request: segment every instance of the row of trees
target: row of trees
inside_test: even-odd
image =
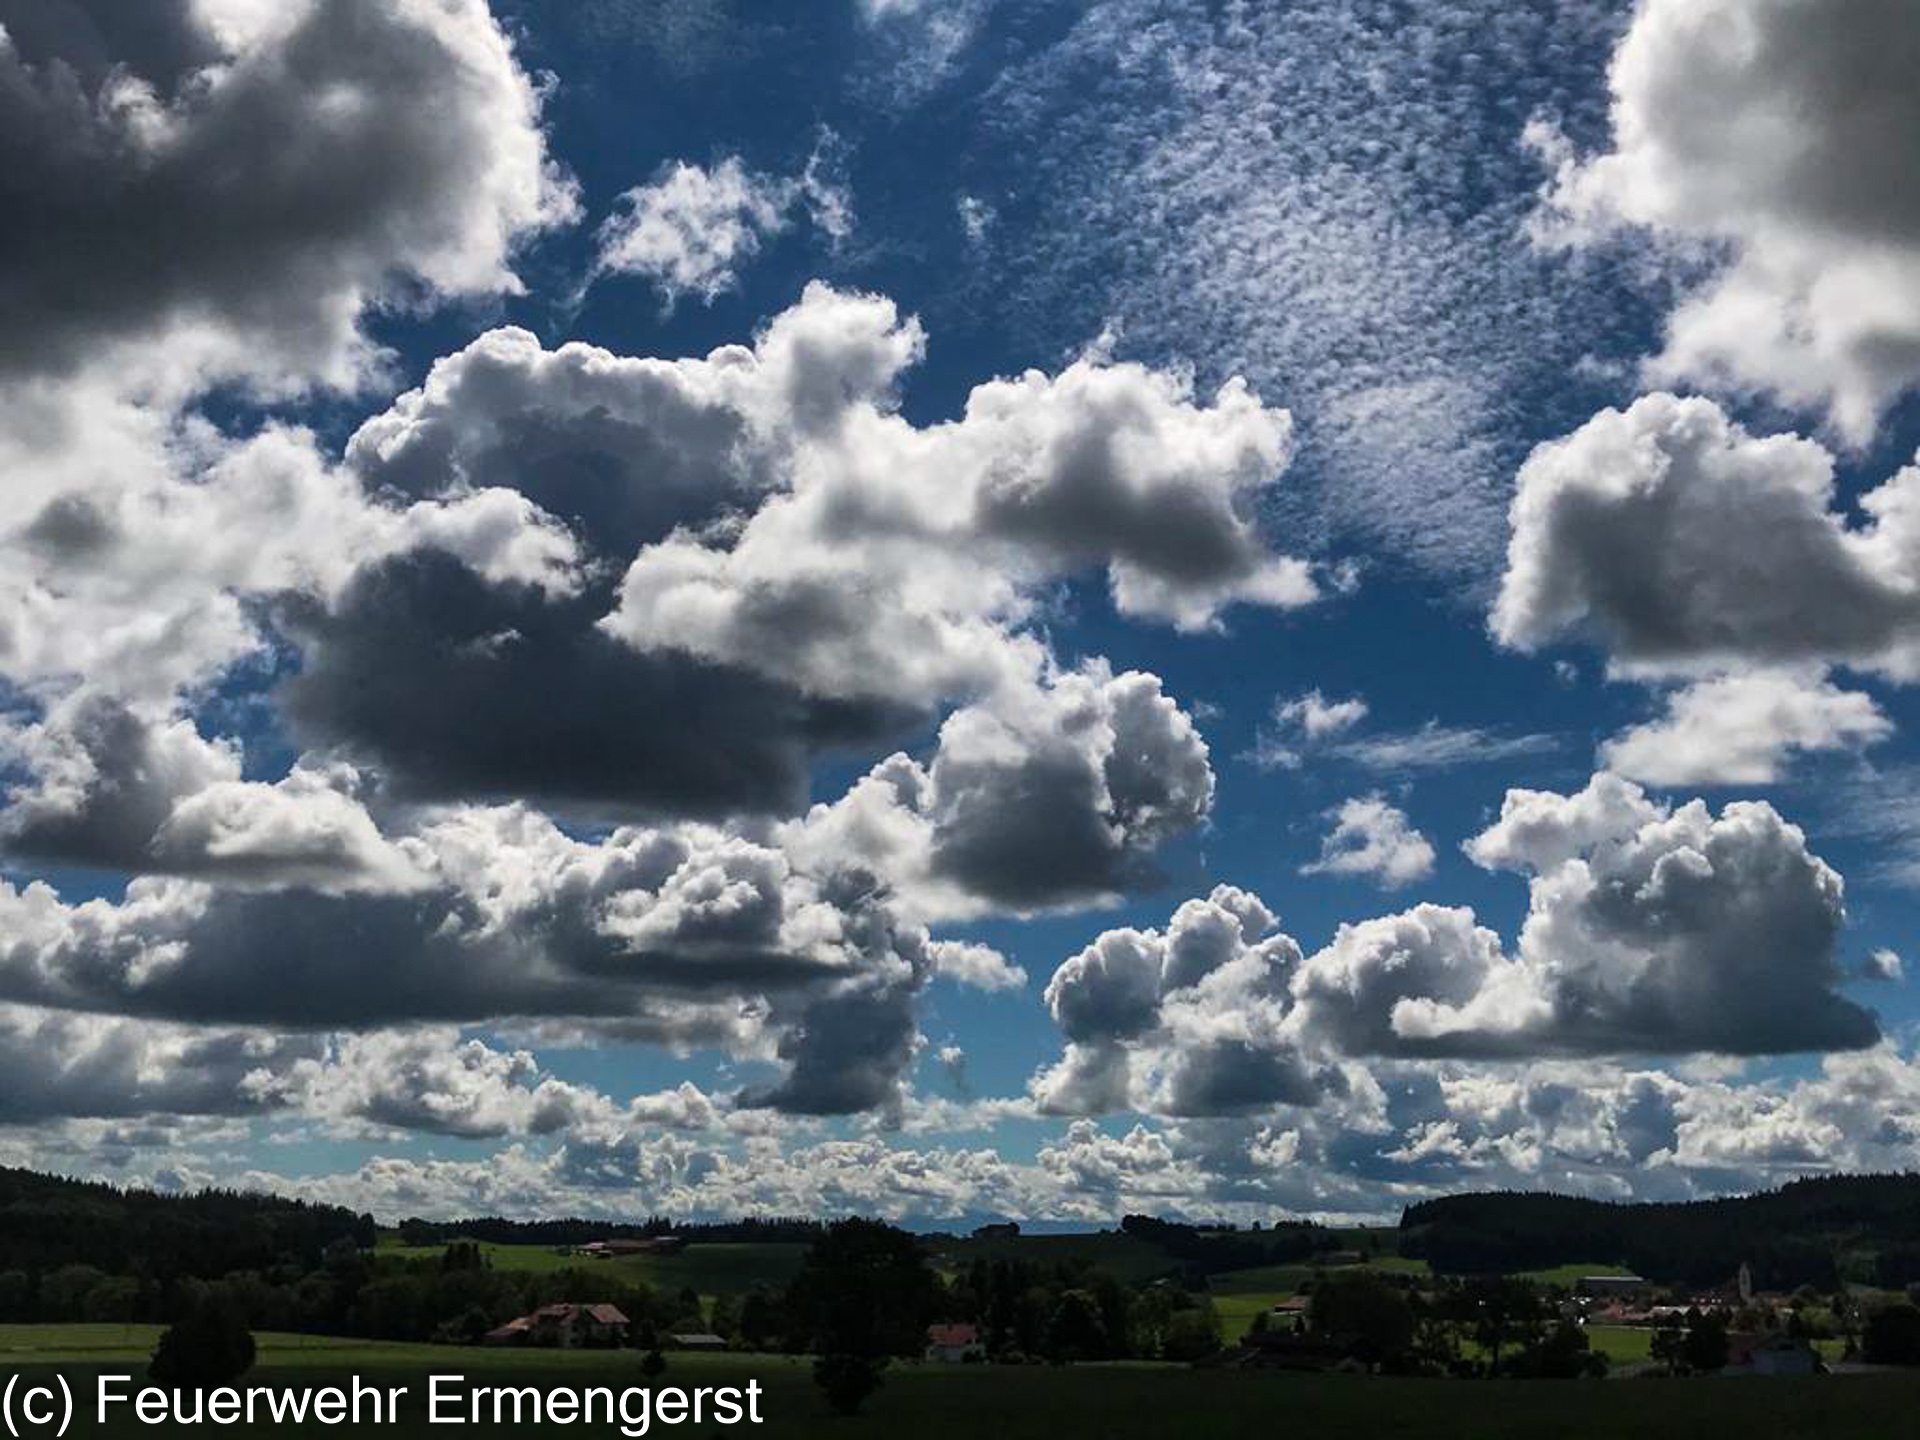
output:
[[[1268,1228],[1240,1229],[1228,1226],[1198,1226],[1132,1214],[1123,1217],[1120,1228],[1123,1233],[1157,1246],[1191,1275],[1206,1275],[1270,1265],[1296,1263],[1339,1250],[1342,1242],[1334,1232],[1311,1222],[1284,1222]]]
[[[90,1266],[105,1274],[164,1284],[184,1276],[210,1278],[238,1271],[290,1266],[309,1271],[319,1266],[330,1247],[371,1248],[376,1234],[374,1218],[341,1208],[253,1194],[211,1190],[190,1196],[173,1196],[0,1168],[0,1272],[38,1275],[75,1265]]]
[[[471,1342],[506,1320],[557,1301],[616,1304],[633,1319],[638,1339],[649,1344],[657,1333],[708,1328],[698,1296],[629,1283],[602,1267],[544,1273],[492,1270],[474,1243],[457,1243],[440,1256],[412,1259],[349,1249],[333,1251],[314,1271],[290,1264],[267,1270],[245,1270],[207,1280],[185,1275],[167,1281],[110,1274],[88,1265],[68,1265],[43,1273],[0,1271],[0,1323],[91,1322],[174,1324],[209,1300],[236,1313],[252,1329],[410,1341]]]
[[[1391,1374],[1479,1373],[1567,1379],[1606,1373],[1606,1357],[1592,1351],[1586,1333],[1577,1325],[1564,1321],[1541,1288],[1522,1280],[1492,1277],[1445,1283],[1433,1291],[1415,1290],[1399,1279],[1359,1270],[1325,1275],[1312,1288],[1306,1325],[1320,1342],[1337,1345],[1355,1360]],[[1463,1354],[1464,1342],[1471,1342],[1478,1355]]]
[[[1681,1203],[1622,1204],[1550,1194],[1492,1193],[1444,1197],[1409,1206],[1402,1215],[1402,1252],[1427,1259],[1436,1271],[1455,1274],[1502,1273],[1579,1262],[1622,1263],[1655,1280],[1697,1285],[1723,1282],[1745,1261],[1760,1287],[1784,1291],[1807,1285],[1829,1292],[1839,1284],[1838,1253],[1863,1250],[1880,1255],[1880,1283],[1895,1287],[1920,1278],[1920,1175],[1810,1177],[1757,1195]]]

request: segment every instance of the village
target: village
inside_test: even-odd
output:
[[[1888,1339],[1868,1334],[1888,1310],[1867,1310],[1845,1294],[1761,1289],[1745,1261],[1723,1284],[1701,1287],[1662,1284],[1622,1269],[1540,1276],[1445,1277],[1380,1263],[1365,1251],[1321,1251],[1291,1294],[1270,1298],[1248,1313],[1232,1293],[1212,1294],[1209,1280],[1166,1277],[1124,1288],[1088,1267],[1064,1288],[1039,1327],[1008,1321],[991,1273],[948,1277],[938,1308],[950,1313],[927,1324],[915,1358],[928,1365],[1067,1363],[1110,1355],[1088,1339],[1062,1340],[1078,1312],[1121,1309],[1136,1330],[1130,1353],[1215,1368],[1365,1375],[1524,1376],[1536,1378],[1783,1377],[1862,1373],[1885,1367]],[[741,1328],[739,1306],[727,1297],[681,1296],[691,1311],[676,1325],[637,1324],[620,1306],[602,1301],[556,1300],[487,1330],[473,1342],[488,1347],[715,1352],[753,1350],[770,1339]],[[602,1263],[681,1254],[683,1236],[592,1239],[558,1253]],[[971,1241],[992,1245],[1018,1242],[1017,1225],[979,1227]],[[1149,1315],[1159,1315],[1158,1343],[1142,1343]],[[756,1303],[767,1310],[773,1297],[756,1289]]]

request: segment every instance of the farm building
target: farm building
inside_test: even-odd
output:
[[[718,1335],[706,1332],[672,1334],[667,1337],[669,1348],[684,1351],[724,1351],[727,1347],[727,1341]]]
[[[677,1236],[664,1236],[648,1239],[621,1239],[594,1241],[577,1247],[577,1254],[591,1258],[606,1259],[632,1255],[671,1253],[684,1248],[684,1240]]]
[[[1310,1311],[1310,1301],[1298,1296],[1276,1302],[1266,1311],[1267,1327],[1276,1330],[1304,1331]]]
[[[929,1362],[948,1363],[961,1363],[984,1360],[985,1348],[975,1325],[963,1324],[936,1324],[928,1327],[925,1357]]]
[[[480,1343],[491,1346],[521,1346],[565,1349],[618,1347],[626,1342],[630,1326],[628,1318],[617,1307],[607,1304],[586,1305],[561,1303],[545,1306],[527,1316],[520,1317],[486,1334]]]

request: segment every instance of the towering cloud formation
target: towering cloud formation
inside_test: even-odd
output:
[[[1869,1047],[1880,1035],[1874,1016],[1836,992],[1847,978],[1836,954],[1843,916],[1840,877],[1807,849],[1803,834],[1764,803],[1731,803],[1717,817],[1699,800],[1670,810],[1619,778],[1603,773],[1576,795],[1510,790],[1498,821],[1466,847],[1476,863],[1529,876],[1530,907],[1514,954],[1466,908],[1430,905],[1342,927],[1326,947],[1306,958],[1255,898],[1226,888],[1180,909],[1167,933],[1111,930],[1058,968],[1046,997],[1068,1047],[1062,1061],[1033,1082],[1042,1105],[1073,1113],[1139,1108],[1173,1114],[1231,1114],[1347,1096],[1359,1081],[1345,1062],[1364,1058],[1529,1060],[1563,1056],[1746,1055]]]
[[[1206,899],[1186,902],[1164,931],[1110,930],[1060,966],[1045,991],[1048,1008],[1069,1045],[1060,1063],[1035,1077],[1032,1090],[1043,1109],[1058,1113],[1094,1113],[1130,1109],[1208,1115],[1268,1110],[1278,1105],[1311,1105],[1329,1080],[1312,1074],[1283,1033],[1289,980],[1301,958],[1295,941],[1275,931],[1275,916],[1253,895],[1222,885]]]
[[[1766,391],[1794,405],[1826,408],[1838,430],[1856,442],[1869,439],[1884,408],[1920,378],[1920,209],[1910,177],[1920,158],[1920,98],[1910,80],[1920,56],[1920,14],[1902,0],[1862,0],[1836,10],[1815,0],[1652,0],[1641,5],[1611,64],[1613,149],[1585,160],[1544,123],[1533,137],[1558,166],[1540,233],[1579,244],[1621,224],[1646,228],[1675,247],[1720,259],[1670,318],[1666,349],[1653,365],[1663,375]]]

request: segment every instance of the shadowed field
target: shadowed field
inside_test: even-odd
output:
[[[979,1440],[1054,1440],[1062,1433],[1123,1437],[1270,1437],[1277,1428],[1326,1440],[1403,1436],[1451,1440],[1562,1440],[1629,1436],[1655,1440],[1726,1432],[1842,1440],[1907,1434],[1920,1399],[1920,1375],[1864,1375],[1791,1380],[1735,1379],[1592,1382],[1411,1381],[1196,1370],[1162,1366],[1007,1367],[895,1365],[863,1415],[849,1419],[829,1415],[811,1382],[808,1362],[787,1356],[674,1356],[657,1386],[762,1385],[763,1435]],[[633,1352],[493,1351],[262,1337],[261,1362],[244,1384],[270,1387],[333,1384],[357,1374],[370,1385],[411,1387],[401,1421],[376,1433],[398,1437],[459,1434],[460,1428],[425,1424],[425,1376],[463,1374],[469,1382],[543,1386],[643,1385]],[[149,1333],[141,1327],[0,1327],[0,1374],[63,1375],[89,1397],[99,1372],[141,1374]],[[82,1418],[72,1435],[165,1435],[126,1416],[104,1427]],[[222,1429],[232,1436],[343,1433],[311,1425]],[[604,1426],[522,1426],[512,1434],[598,1434]],[[703,1436],[725,1432],[709,1424],[678,1429]],[[508,1433],[489,1424],[466,1433]]]

